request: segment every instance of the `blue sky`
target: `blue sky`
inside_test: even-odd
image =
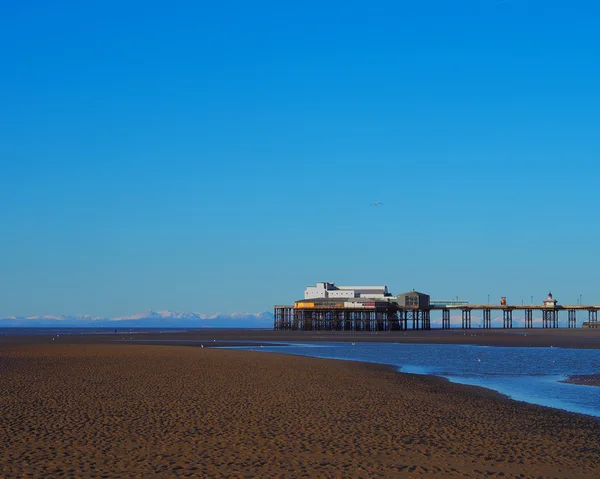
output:
[[[474,302],[506,296],[515,303],[531,296],[539,303],[550,287],[560,302],[600,303],[598,241],[600,122],[600,56],[599,3],[548,0],[381,2],[238,2],[157,1],[43,2],[4,1],[0,27],[0,316],[83,313],[115,317],[150,308],[211,312],[263,311],[301,297],[305,286],[323,280],[344,284],[386,284],[394,294],[415,288],[442,300],[459,296]]]

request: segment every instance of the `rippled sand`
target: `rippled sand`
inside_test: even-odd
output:
[[[282,355],[170,346],[92,345],[4,345],[1,349],[0,477],[224,477],[255,478],[494,477],[600,477],[600,422],[595,419],[502,399],[489,391],[448,383],[440,379],[395,373],[388,367]]]

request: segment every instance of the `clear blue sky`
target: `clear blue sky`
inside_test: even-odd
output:
[[[70,314],[123,315],[150,308],[206,312],[263,311],[301,297],[305,286],[324,279],[341,284],[387,284],[394,294],[415,288],[442,300],[459,296],[471,301],[530,298],[539,303],[550,287],[560,303],[600,302],[599,234],[600,124],[600,3],[559,0],[357,1],[254,2],[60,1],[4,1],[0,24],[0,315]]]

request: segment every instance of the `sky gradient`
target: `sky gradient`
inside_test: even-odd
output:
[[[238,2],[157,1],[45,2],[5,1],[0,27],[0,316],[51,314],[129,315],[144,309],[205,312],[261,311],[302,298],[304,287],[321,280],[345,284],[386,284],[394,294],[415,288],[441,300],[459,297],[476,303],[506,295],[510,303],[541,302],[550,288],[560,303],[600,303],[598,241],[600,122],[600,4],[590,1],[480,0],[404,2],[310,1],[289,5],[273,1]]]

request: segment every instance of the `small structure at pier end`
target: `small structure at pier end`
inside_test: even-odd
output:
[[[557,300],[553,298],[552,294],[550,291],[546,299],[544,299],[543,303],[544,307],[551,308],[556,308],[557,304]]]

